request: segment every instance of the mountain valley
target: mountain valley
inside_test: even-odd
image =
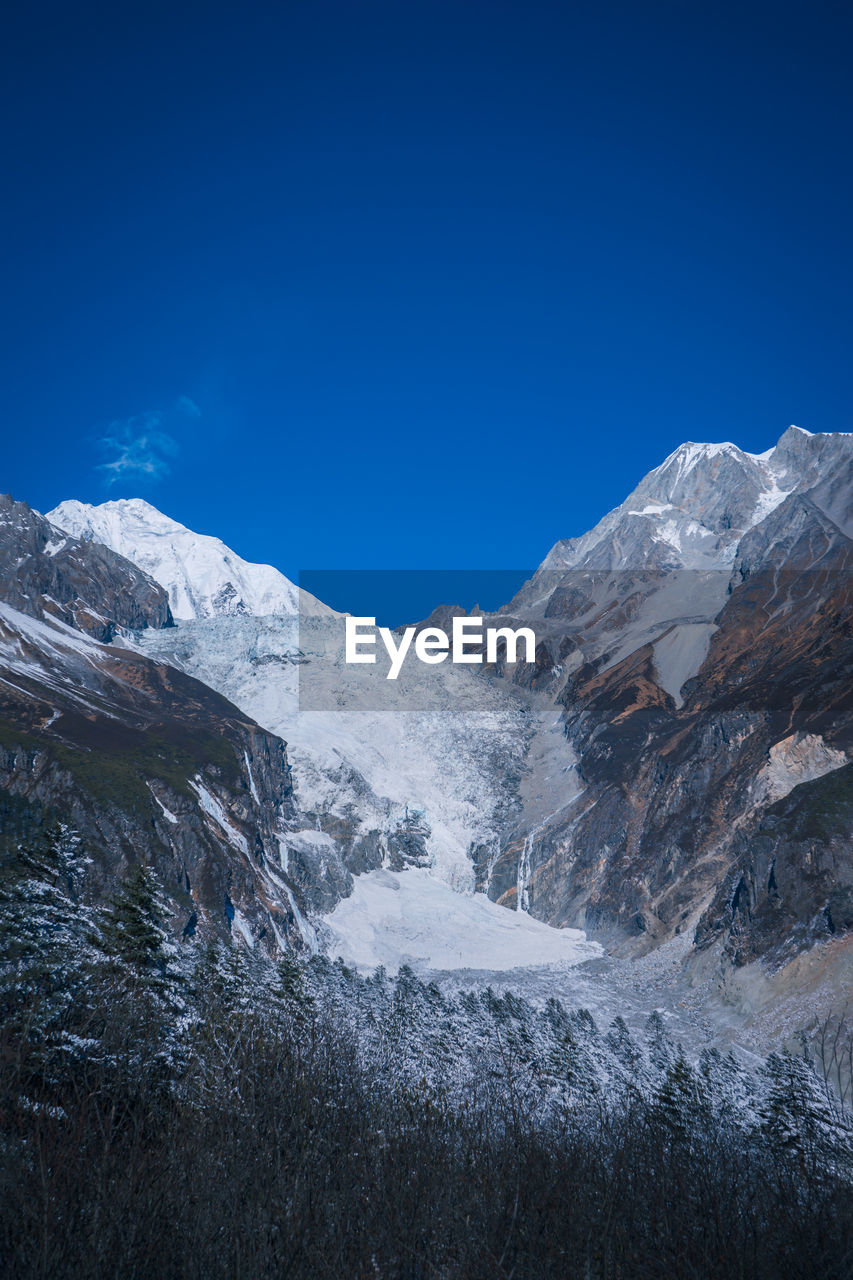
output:
[[[328,950],[366,969],[410,963],[445,982],[507,980],[543,999],[551,989],[611,1006],[615,988],[636,983],[648,1008],[660,1002],[693,1026],[685,1036],[786,1044],[814,1010],[834,1008],[850,979],[853,909],[850,571],[853,527],[852,437],[814,436],[791,427],[766,455],[747,455],[733,445],[682,445],[589,534],[556,543],[532,578],[489,622],[536,627],[536,661],[405,669],[391,702],[340,656],[342,618],[268,566],[249,565],[213,538],[199,537],[140,500],[61,504],[45,518],[7,500],[1,546],[9,574],[3,614],[4,787],[33,801],[62,806],[96,847],[100,891],[145,846],[175,905],[176,928],[229,937],[250,948]]]

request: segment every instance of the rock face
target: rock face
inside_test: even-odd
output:
[[[725,953],[736,966],[760,959],[780,965],[812,943],[839,937],[853,930],[853,858],[850,853],[853,828],[853,763],[817,779],[802,783],[768,809],[750,832],[737,832],[731,844],[732,867],[698,924],[695,944],[702,950],[721,940]]]
[[[32,617],[52,616],[102,641],[110,641],[120,628],[160,628],[172,624],[172,618],[166,593],[147,573],[107,547],[85,542],[59,529],[24,503],[14,501],[9,495],[0,495],[0,564],[4,568],[0,598]]]
[[[828,746],[820,735],[804,733],[795,733],[770,747],[768,762],[759,772],[753,789],[758,803],[772,803],[788,795],[796,786],[813,781],[847,765],[846,753]]]

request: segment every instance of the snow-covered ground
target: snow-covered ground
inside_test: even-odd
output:
[[[356,878],[353,895],[341,901],[323,923],[322,937],[327,951],[368,973],[380,965],[394,973],[402,963],[432,970],[479,970],[500,971],[552,964],[573,965],[602,954],[601,945],[589,941],[581,930],[555,929],[522,912],[510,911],[494,903],[483,894],[458,892],[427,869],[412,868],[398,874],[381,869]]]

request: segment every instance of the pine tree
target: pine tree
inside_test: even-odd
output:
[[[126,988],[149,993],[165,1003],[177,1006],[181,1004],[178,992],[180,980],[176,962],[178,952],[165,926],[168,915],[168,907],[156,876],[152,869],[140,861],[114,896],[109,907],[102,912],[99,924],[98,939],[101,949],[112,962],[113,973],[118,975]]]
[[[771,1053],[766,1061],[764,1071],[769,1086],[766,1099],[760,1110],[760,1132],[776,1152],[801,1152],[803,1147],[805,1112],[805,1100],[798,1064],[786,1049],[781,1055]]]
[[[663,1075],[676,1060],[676,1052],[672,1042],[667,1034],[663,1018],[660,1011],[656,1009],[649,1016],[645,1025],[645,1032],[648,1056],[653,1067]]]
[[[683,1054],[680,1050],[677,1058],[667,1070],[664,1080],[658,1091],[654,1109],[663,1120],[673,1137],[681,1141],[687,1140],[696,1125],[704,1104],[704,1098],[699,1081]]]
[[[642,1055],[638,1047],[634,1044],[627,1025],[621,1016],[617,1016],[612,1023],[606,1035],[606,1042],[608,1049],[627,1074],[628,1078],[632,1079],[642,1059]]]
[[[216,1092],[221,1082],[221,1073],[250,1033],[249,1024],[254,1016],[264,1019],[269,993],[268,985],[263,983],[261,974],[250,968],[251,952],[220,941],[195,950],[187,983],[190,1012],[186,1037],[187,1058],[192,1068],[186,1083],[198,1103]]]
[[[772,1054],[767,1058],[763,1072],[768,1085],[765,1101],[760,1108],[760,1133],[775,1152],[795,1155],[800,1163],[807,1157],[828,1159],[840,1141],[844,1140],[836,1116],[811,1063],[795,1057],[786,1049],[781,1055]]]
[[[89,972],[98,957],[85,940],[92,916],[77,898],[85,861],[79,836],[64,824],[36,825],[17,847],[7,848],[0,869],[0,1019],[7,1045],[14,1045],[19,1061],[27,1060],[28,1069],[57,1076],[63,1056],[80,1050],[82,1033],[88,1032],[86,988]]]
[[[287,951],[277,965],[277,984],[276,993],[281,1003],[286,1017],[291,1020],[295,1031],[304,1032],[311,1023],[315,1010],[315,1002],[308,987],[306,969],[293,952]]]
[[[715,1113],[718,1122],[748,1124],[755,1114],[756,1090],[755,1077],[740,1066],[731,1051],[724,1056],[717,1048],[704,1049],[700,1056],[699,1071],[706,1094],[713,1098]]]

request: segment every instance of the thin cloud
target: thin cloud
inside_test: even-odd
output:
[[[201,411],[196,403],[189,396],[180,396],[177,402],[177,410],[193,418],[201,418]]]
[[[201,410],[189,397],[181,396],[171,410],[153,410],[111,423],[108,434],[99,440],[100,447],[111,456],[97,467],[109,487],[128,477],[155,481],[171,473],[171,461],[179,454],[179,443],[166,428],[178,426],[181,419],[197,419],[201,417]]]

